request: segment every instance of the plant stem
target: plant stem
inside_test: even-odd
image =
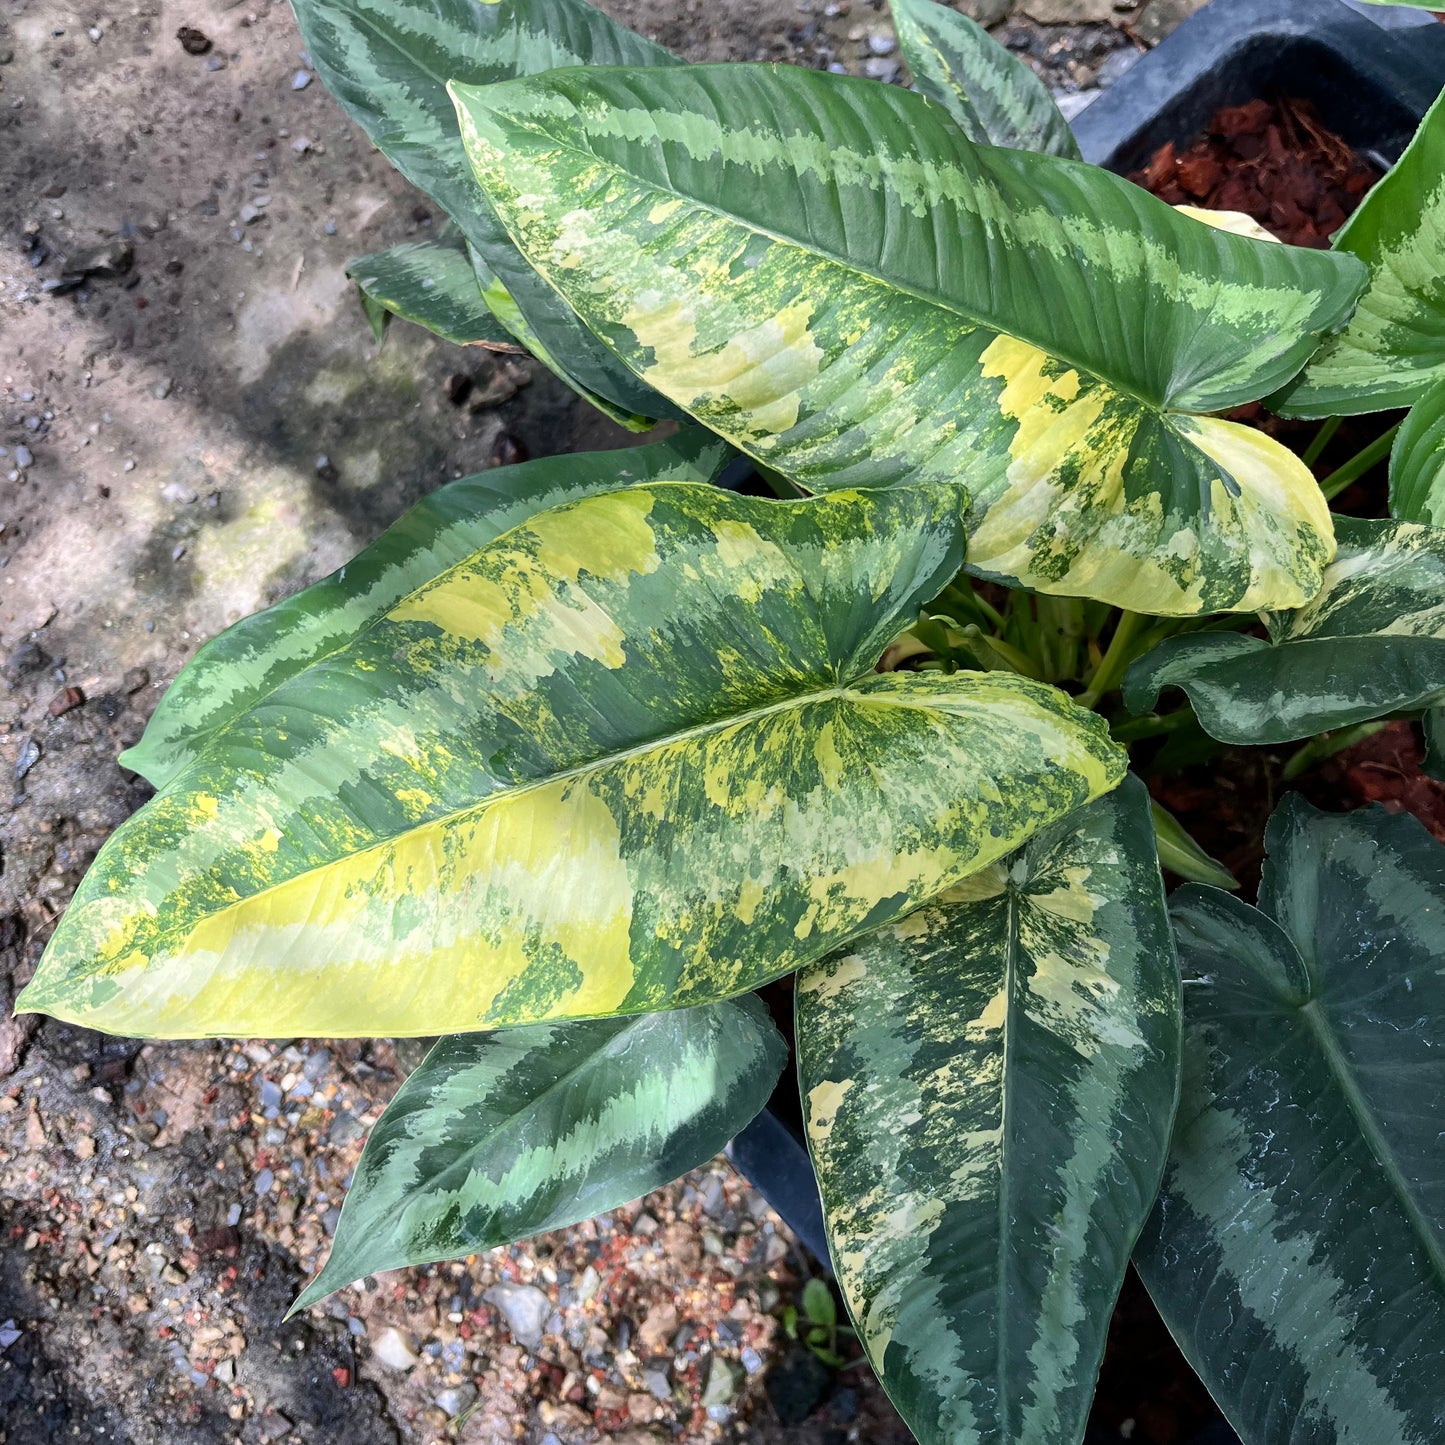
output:
[[[1331,499],[1385,458],[1389,452],[1400,423],[1397,422],[1376,439],[1320,482],[1320,488],[1326,498]]]
[[[1386,721],[1377,720],[1359,724],[1312,738],[1294,753],[1284,766],[1282,775],[1285,780],[1294,779],[1317,764],[1378,732],[1388,725]]]
[[[1125,610],[1121,612],[1108,648],[1095,671],[1087,688],[1076,700],[1080,706],[1091,709],[1118,683],[1134,654],[1132,648],[1135,638],[1148,619],[1143,615]]]
[[[1327,445],[1341,425],[1343,418],[1338,415],[1325,420],[1307,446],[1300,458],[1306,467],[1313,467]]]

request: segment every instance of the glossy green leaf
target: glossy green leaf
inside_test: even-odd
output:
[[[1400,520],[1445,527],[1445,379],[1430,389],[1410,410],[1396,435],[1391,452],[1389,470],[1390,514]]]
[[[1077,159],[1081,156],[1069,125],[1038,75],[973,20],[937,0],[889,0],[899,45],[918,91],[942,106],[972,142],[1012,147]]]
[[[92,1027],[155,1036],[425,1034],[695,1005],[739,993],[816,959],[861,930],[886,924],[1118,782],[1124,761],[1102,721],[1048,686],[1002,675],[877,674],[874,661],[958,569],[964,546],[962,489],[935,484],[790,502],[759,501],[703,485],[662,481],[539,512],[428,582],[216,733],[191,765],[111,838],[75,894],[21,1003]]]
[[[643,66],[679,64],[674,56],[578,0],[292,0],[309,55],[328,89],[400,172],[446,211],[509,293],[554,365],[561,363],[582,392],[600,395],[626,414],[677,418],[679,411],[621,366],[517,253],[472,178],[445,85],[452,79],[483,85],[560,66],[621,64]]]
[[[1042,831],[1021,851],[968,879],[938,901],[803,972],[797,983],[797,1049],[810,1147],[819,1179],[835,1270],[868,1357],[921,1445],[1018,1441],[1036,1445],[1074,1445],[1082,1436],[1112,1306],[1164,1165],[1178,1083],[1179,987],[1146,790],[1132,777],[1115,793]]]
[[[1445,99],[1434,103],[1398,164],[1374,188],[1334,239],[1335,252],[1356,256],[1369,267],[1370,281],[1348,326],[1326,340],[1297,380],[1283,389],[1271,403],[1282,415],[1297,417],[1346,415],[1412,405],[1445,378]]]
[[[440,1041],[404,1083],[369,1136],[347,1195],[327,1263],[294,1304],[293,1312],[370,1273],[460,1257],[578,1222],[646,1194],[710,1159],[763,1108],[787,1061],[787,1046],[756,996],[631,1018],[539,1024],[492,1033],[452,1035]]]
[[[453,240],[443,239],[409,243],[351,260],[345,273],[356,282],[376,339],[381,341],[388,316],[397,315],[459,345],[482,345],[515,350],[515,339],[487,307],[464,242],[459,235]]]
[[[1206,732],[1220,741],[1238,744],[1275,744],[1445,700],[1445,531],[1406,523],[1337,518],[1340,552],[1325,573],[1320,594],[1305,607],[1268,617],[1270,639],[1215,632],[1174,637],[1137,660],[1125,675],[1124,704],[1137,715],[1151,710],[1164,687],[1183,688]]]
[[[1185,981],[1184,1083],[1164,1190],[1135,1255],[1140,1272],[1184,1352],[1247,1445],[1436,1445],[1445,1435],[1445,1184],[1440,1133],[1445,1114],[1445,853],[1415,820],[1372,809],[1341,816],[1321,814],[1292,794],[1271,822],[1259,911],[1215,890],[1187,887],[1174,895],[1172,909]]]
[[[1203,883],[1228,890],[1239,889],[1240,883],[1225,866],[1206,852],[1177,819],[1157,802],[1151,802],[1151,811],[1155,832],[1156,845],[1161,866],[1187,882]]]
[[[487,471],[439,487],[336,573],[272,607],[240,621],[203,646],[167,690],[138,744],[120,755],[121,764],[162,788],[195,759],[217,732],[267,699],[278,687],[345,646],[407,596],[533,514],[570,501],[637,483],[657,481],[706,481],[715,478],[733,455],[728,447],[697,428],[669,440],[639,448],[567,455]]]
[[[1311,594],[1334,547],[1327,508],[1313,479],[1293,455],[1255,429],[1201,415],[1260,395],[1288,377],[1349,310],[1364,271],[1353,259],[1251,241],[1189,220],[1121,179],[1080,163],[971,144],[939,108],[904,90],[791,67],[732,65],[649,70],[573,69],[488,88],[454,86],[469,154],[494,207],[524,254],[638,375],[755,458],[811,491],[921,479],[965,479],[971,494],[970,569],[1048,592],[1094,596],[1156,614],[1297,604]]]

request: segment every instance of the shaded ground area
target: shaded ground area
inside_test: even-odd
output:
[[[341,269],[349,256],[424,235],[440,218],[398,178],[312,77],[288,8],[261,0],[144,0],[135,6],[75,8],[61,0],[2,0],[0,39],[0,765],[7,780],[0,849],[0,1443],[58,1442],[531,1442],[540,1445],[739,1439],[831,1445],[906,1439],[865,1368],[830,1373],[787,1341],[776,1320],[812,1267],[757,1194],[722,1162],[602,1220],[468,1263],[383,1276],[283,1325],[285,1309],[323,1249],[365,1133],[414,1059],[383,1043],[140,1044],[7,1015],[76,883],[107,834],[148,795],[113,759],[138,736],[160,692],[200,642],[231,622],[332,570],[436,484],[506,459],[629,442],[529,362],[512,370],[398,324],[378,353]],[[695,59],[776,59],[904,80],[885,9],[869,0],[615,0],[614,13]],[[1011,18],[1007,0],[978,0],[974,10],[1068,93],[1105,83],[1193,0],[1033,0]],[[472,406],[451,404],[447,379],[473,376]]]

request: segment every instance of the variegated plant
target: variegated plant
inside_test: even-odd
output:
[[[920,93],[776,66],[689,66],[577,0],[295,0],[313,63],[372,140],[449,215],[441,235],[351,263],[376,338],[397,314],[456,344],[525,349],[624,427],[685,423],[648,445],[509,467],[442,486],[339,572],[217,637],[180,674],[125,762],[159,790],[101,851],[20,1003],[88,1027],[145,1035],[442,1035],[367,1141],[329,1258],[298,1309],[374,1271],[467,1255],[619,1205],[712,1156],[767,1103],[788,1052],[753,988],[789,979],[803,1110],[839,1286],[868,1360],[924,1445],[1078,1445],[1111,1311],[1133,1251],[1175,1335],[1247,1445],[1432,1445],[1445,1435],[1445,1207],[1438,1148],[1445,1117],[1445,853],[1414,824],[1372,813],[1332,819],[1289,799],[1274,821],[1259,908],[1127,770],[1150,771],[1162,735],[1268,746],[1305,738],[1295,771],[1384,717],[1421,716],[1438,755],[1445,726],[1445,122],[1440,108],[1328,254],[1277,245],[1248,218],[1176,211],[1080,159],[1067,126],[1031,70],[936,0],[893,0],[898,37]],[[1261,398],[1297,416],[1414,405],[1394,447],[1391,518],[1334,518],[1327,501],[1386,451],[1388,434],[1318,484],[1305,455],[1222,413]],[[1197,885],[1166,901],[1160,865]]]

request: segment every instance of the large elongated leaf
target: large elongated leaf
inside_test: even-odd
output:
[[[901,50],[918,91],[944,107],[968,137],[976,143],[1006,146],[1078,159],[1081,154],[1068,124],[1038,75],[973,20],[937,0],[889,0]]]
[[[543,511],[435,578],[217,733],[193,763],[110,840],[72,900],[22,1003],[96,1027],[158,1036],[420,1034],[691,1005],[730,996],[817,958],[861,930],[881,925],[1016,846],[1046,823],[1117,784],[1123,763],[1102,722],[1050,688],[1012,677],[876,674],[873,661],[957,569],[964,549],[961,489],[934,485],[787,503],[758,501],[699,484],[653,483]]]
[[[240,621],[201,648],[164,695],[138,744],[121,755],[121,764],[162,788],[193,760],[218,731],[259,704],[284,683],[341,648],[408,595],[533,514],[576,499],[651,480],[706,481],[716,477],[732,454],[728,447],[696,428],[669,440],[639,448],[560,456],[477,474],[439,487],[337,572],[272,607]]]
[[[1231,406],[1283,382],[1348,310],[1364,274],[1355,260],[1255,242],[1195,223],[1118,178],[1079,163],[971,144],[940,109],[903,90],[790,67],[731,65],[652,70],[574,69],[484,89],[455,85],[466,143],[484,188],[524,254],[637,373],[716,431],[811,491],[930,478],[966,478],[972,500],[969,566],[1043,591],[1091,595],[1159,614],[1299,603],[1312,593],[1334,546],[1325,501],[1297,459],[1253,429],[1190,413]]]
[[[514,347],[514,338],[488,309],[462,237],[409,243],[351,260],[345,271],[357,284],[374,333],[380,341],[389,315],[399,315],[458,345],[477,344]]]
[[[392,163],[449,214],[503,285],[542,344],[548,363],[581,391],[600,395],[626,414],[676,418],[678,411],[614,360],[594,336],[517,255],[473,179],[462,148],[446,86],[452,78],[480,85],[563,66],[584,64],[673,65],[677,59],[580,0],[300,0],[292,2],[308,50],[326,86]]]
[[[1146,790],[1132,778],[1119,791],[1041,832],[1023,850],[977,874],[925,909],[809,968],[797,981],[797,1046],[810,1145],[820,1181],[836,1272],[871,1362],[922,1445],[1017,1441],[1038,1445],[1072,1445],[1081,1438],[1113,1302],[1163,1169],[1178,1083],[1179,987]]]
[[[1400,520],[1427,524],[1438,527],[1445,526],[1445,379],[1441,380],[1413,406],[1403,422],[1392,447],[1389,469],[1390,514]]]
[[[1321,815],[1294,795],[1272,820],[1259,912],[1213,889],[1189,887],[1175,894],[1172,908],[1185,978],[1184,1089],[1164,1189],[1135,1258],[1170,1329],[1247,1445],[1436,1445],[1445,1435],[1445,1186],[1440,1133],[1445,1114],[1445,973],[1445,853],[1415,820],[1373,809],[1344,816]]]
[[[787,1060],[787,1047],[756,996],[631,1018],[534,1025],[488,1034],[457,1034],[441,1040],[401,1087],[368,1139],[343,1208],[328,1262],[295,1303],[293,1312],[373,1272],[464,1256],[576,1222],[640,1197],[711,1158],[763,1108]]]
[[[1283,416],[1316,417],[1374,411],[1414,404],[1445,377],[1445,101],[1444,97],[1432,106],[1398,164],[1378,183],[1335,238],[1335,251],[1358,257],[1368,265],[1371,277],[1352,319],[1341,332],[1324,343],[1297,380],[1271,402]]]
[[[1325,573],[1320,594],[1304,608],[1268,617],[1270,639],[1211,632],[1170,639],[1135,662],[1124,677],[1123,701],[1135,714],[1148,711],[1166,686],[1185,690],[1205,731],[1223,742],[1249,744],[1280,743],[1399,711],[1427,706],[1445,696],[1445,531],[1406,523],[1338,518],[1339,554]]]

